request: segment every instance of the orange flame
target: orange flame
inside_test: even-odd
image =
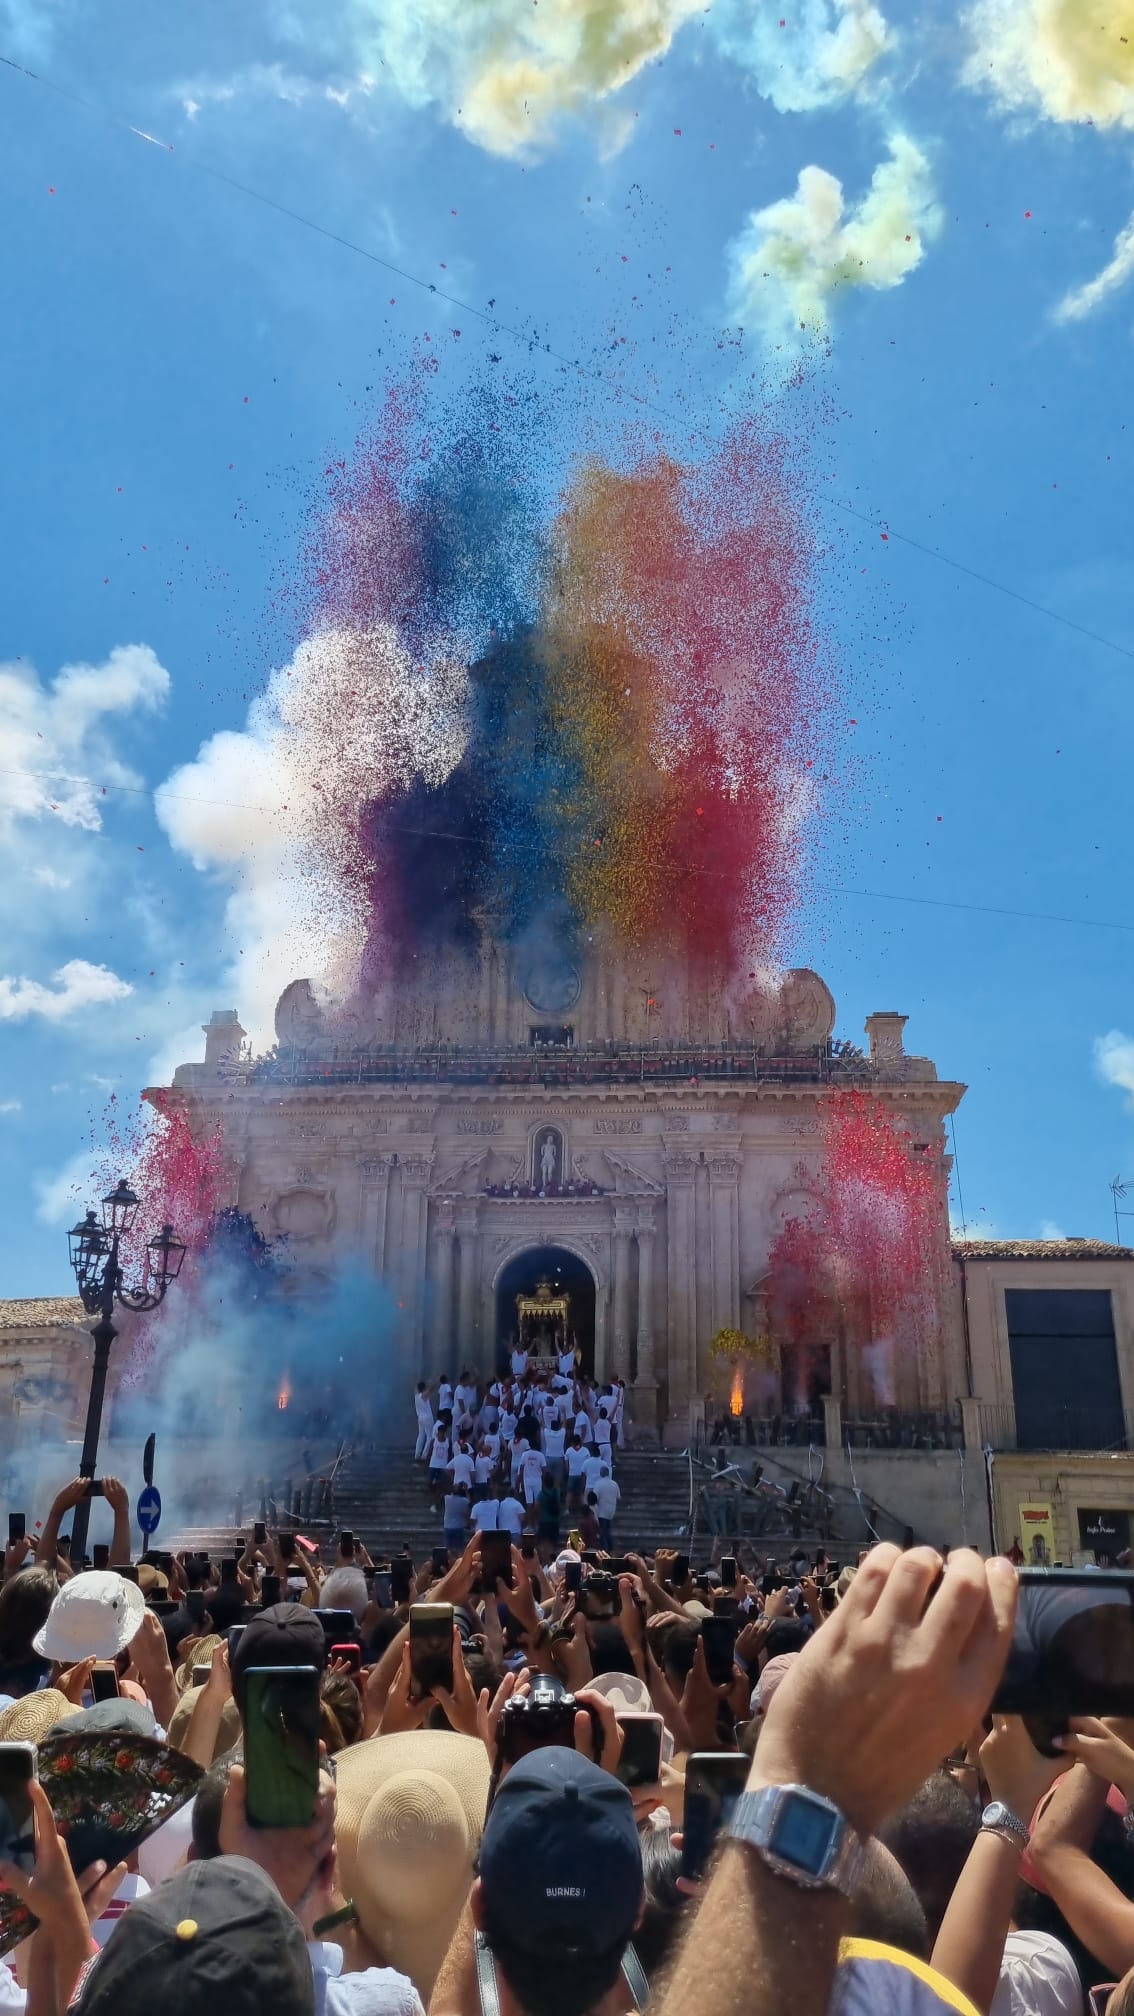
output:
[[[744,1394],[744,1382],[742,1370],[737,1366],[734,1371],[731,1388],[729,1405],[732,1417],[738,1418],[743,1414]]]
[[[289,1373],[285,1371],[277,1397],[277,1407],[281,1411],[286,1409],[292,1396],[292,1390]]]

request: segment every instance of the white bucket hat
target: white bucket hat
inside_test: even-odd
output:
[[[56,1595],[45,1625],[33,1640],[34,1650],[42,1656],[65,1666],[87,1658],[112,1659],[129,1644],[138,1632],[145,1613],[145,1600],[139,1588],[112,1571],[89,1571],[74,1576]]]

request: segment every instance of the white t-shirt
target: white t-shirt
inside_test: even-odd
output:
[[[609,1466],[604,1459],[596,1455],[588,1455],[583,1467],[582,1471],[587,1491],[593,1490],[603,1468],[609,1471]]]
[[[517,1378],[522,1378],[528,1367],[528,1353],[521,1349],[514,1349],[511,1354],[511,1364],[513,1375]]]
[[[1077,1970],[1066,1947],[1052,1935],[1037,1931],[1012,1931],[1006,1939],[999,1981],[991,2006],[990,2016],[1083,2016],[1083,1999]]]
[[[575,1359],[573,1350],[566,1350],[559,1354],[558,1363],[558,1371],[560,1376],[570,1379],[574,1371]]]
[[[438,1409],[443,1412],[451,1409],[453,1402],[453,1389],[450,1382],[443,1380],[439,1383],[438,1392]]]
[[[594,1442],[601,1448],[609,1449],[611,1441],[611,1423],[608,1415],[600,1411],[594,1426]]]
[[[621,1496],[620,1487],[611,1476],[597,1478],[592,1487],[596,1502],[595,1509],[596,1516],[602,1519],[613,1519]]]
[[[428,1460],[428,1467],[432,1469],[444,1469],[448,1467],[450,1456],[450,1443],[440,1435],[435,1435],[431,1447]]]
[[[540,1490],[545,1466],[545,1458],[539,1450],[529,1449],[522,1459],[520,1470],[521,1481],[524,1494],[529,1505],[533,1504]]]
[[[471,1411],[475,1409],[477,1398],[477,1390],[474,1384],[459,1383],[455,1389],[454,1398],[457,1406],[466,1408]]]
[[[517,1498],[510,1494],[498,1503],[498,1524],[500,1529],[507,1530],[517,1537],[521,1534],[523,1525],[524,1507]]]
[[[474,1457],[469,1453],[456,1450],[448,1466],[452,1474],[454,1483],[470,1485],[474,1481],[475,1471]]]
[[[488,1482],[496,1467],[495,1459],[490,1453],[480,1452],[474,1459],[475,1482],[482,1484]]]
[[[565,1431],[562,1424],[545,1428],[543,1438],[544,1453],[548,1459],[561,1459],[564,1453],[565,1443]]]
[[[446,1530],[468,1526],[470,1513],[470,1501],[463,1495],[449,1494],[444,1498],[443,1509],[443,1525]]]
[[[429,1394],[425,1393],[418,1393],[415,1397],[415,1411],[419,1423],[430,1428],[433,1423],[433,1413],[431,1400]]]
[[[498,1529],[499,1521],[499,1503],[493,1497],[478,1501],[472,1508],[472,1513],[475,1530],[486,1531],[494,1531]]]
[[[509,1408],[501,1415],[499,1423],[500,1434],[505,1442],[510,1442],[515,1434],[517,1425],[517,1416]]]
[[[566,1449],[566,1458],[568,1477],[577,1478],[584,1474],[586,1465],[590,1458],[586,1447],[576,1447]]]
[[[576,1415],[574,1426],[574,1432],[582,1437],[585,1442],[593,1441],[593,1431],[590,1416],[584,1409],[580,1408]]]

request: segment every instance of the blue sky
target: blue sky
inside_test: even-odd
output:
[[[276,933],[273,970],[304,970],[279,917],[250,899],[240,816],[154,801],[153,792],[223,731],[244,731],[250,702],[296,646],[283,591],[325,464],[348,450],[387,376],[460,327],[458,377],[498,353],[535,380],[546,413],[612,438],[649,399],[679,440],[759,381],[812,442],[818,535],[830,551],[821,596],[856,732],[851,786],[833,812],[796,954],[829,979],[846,1036],[879,1006],[909,1013],[908,1045],[970,1085],[956,1128],[967,1220],[1001,1234],[1112,1233],[1109,1178],[1134,1174],[1134,903],[1129,892],[1134,590],[1129,566],[1134,284],[1134,0],[1114,4],[1092,40],[1051,0],[982,0],[965,11],[858,0],[631,0],[480,0],[457,11],[438,0],[344,0],[330,8],[198,6],[181,14],[100,0],[0,0],[0,53],[39,76],[0,66],[0,135],[5,253],[0,825],[0,1294],[65,1291],[65,1240],[104,1105],[200,1049],[200,1022],[265,990],[254,935]],[[244,743],[210,747],[199,779],[240,775]],[[543,345],[596,371],[584,397]],[[398,276],[323,233],[338,234],[403,271]]]

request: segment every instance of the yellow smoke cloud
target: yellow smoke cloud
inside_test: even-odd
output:
[[[848,288],[892,289],[921,263],[927,242],[940,228],[941,213],[934,199],[928,159],[912,140],[899,132],[889,142],[890,158],[876,168],[868,192],[857,205],[848,208],[840,180],[813,164],[802,169],[794,194],[755,213],[730,249],[732,314],[745,326],[756,325],[783,351],[795,354],[810,335],[823,334],[830,326],[833,297]]]
[[[1107,0],[1106,6],[1093,6],[1086,0],[979,0],[966,17],[972,48],[963,73],[966,83],[989,90],[1007,110],[1032,111],[1059,122],[1090,122],[1102,126],[1134,126],[1134,0]]]

